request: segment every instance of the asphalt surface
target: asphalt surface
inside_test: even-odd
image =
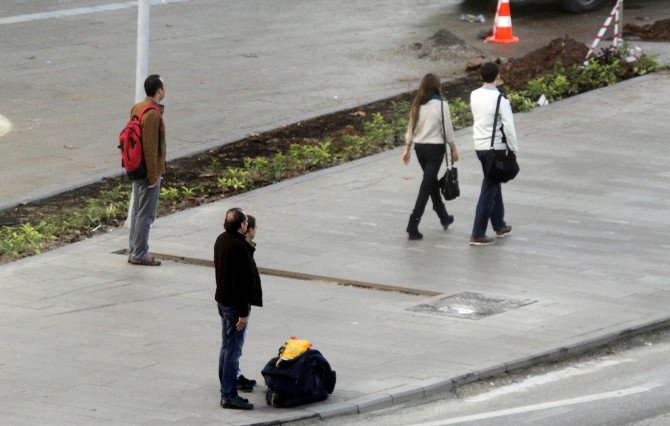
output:
[[[381,408],[450,389],[457,384],[579,351],[639,331],[669,325],[667,275],[669,185],[667,167],[665,100],[669,95],[667,71],[588,93],[516,117],[522,173],[504,188],[507,220],[514,228],[510,236],[487,248],[467,245],[481,176],[468,129],[457,132],[462,197],[447,205],[457,221],[445,233],[429,208],[421,225],[424,241],[408,242],[404,229],[420,181],[419,165],[402,166],[399,149],[158,219],[152,232],[152,252],[193,259],[185,263],[167,261],[159,268],[130,266],[116,251],[127,247],[127,234],[121,230],[0,267],[0,340],[0,416],[7,423],[245,424],[303,418],[317,419]],[[248,398],[258,407],[253,413],[222,410],[218,405],[217,359],[220,342],[220,322],[213,299],[213,269],[207,266],[227,208],[241,206],[258,218],[258,265],[275,271],[263,274],[265,308],[253,309],[242,365],[244,374],[262,383]],[[260,370],[289,335],[308,339],[325,355],[339,375],[335,392],[328,401],[298,408],[279,410],[266,406]],[[333,281],[370,283],[371,289],[334,285]],[[379,290],[381,285],[411,289],[419,295]],[[296,273],[326,277],[316,280],[296,279]],[[442,311],[425,309],[430,303],[441,303]]]
[[[433,401],[416,404],[410,403],[360,415],[337,417],[324,421],[328,425],[364,424],[368,426],[442,426],[451,424],[485,426],[529,425],[560,426],[568,424],[591,425],[668,425],[670,417],[670,367],[665,361],[670,355],[670,334],[667,330],[656,333],[649,333],[573,359],[535,366],[518,372],[460,387],[457,392],[447,395],[435,395]]]

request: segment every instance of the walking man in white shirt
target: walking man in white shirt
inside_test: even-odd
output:
[[[474,121],[473,128],[474,147],[478,158],[484,169],[486,155],[490,148],[497,102],[500,93],[497,87],[503,83],[499,75],[499,68],[497,64],[489,62],[482,65],[480,72],[484,85],[471,93],[470,103]],[[468,242],[472,245],[492,245],[496,240],[487,236],[486,232],[489,220],[498,238],[502,238],[511,232],[512,227],[506,224],[501,184],[485,176],[483,178],[472,233]],[[518,153],[518,146],[510,101],[504,97],[500,101],[499,114],[495,131],[494,150],[508,150]]]

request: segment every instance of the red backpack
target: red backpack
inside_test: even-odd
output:
[[[142,143],[142,128],[141,119],[145,112],[150,109],[156,109],[160,115],[160,110],[154,105],[148,105],[140,111],[139,116],[135,115],[129,120],[119,136],[119,143],[118,147],[121,151],[122,167],[125,168],[127,174],[130,179],[141,179],[146,178],[147,174],[146,166],[144,162]]]

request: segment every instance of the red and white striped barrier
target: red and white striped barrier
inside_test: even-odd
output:
[[[613,46],[618,49],[620,42],[623,43],[623,40],[619,40],[619,36],[620,12],[622,12],[623,6],[622,0],[618,0],[615,5],[610,14],[603,24],[591,46],[586,55],[586,59],[584,63],[585,66],[588,65],[588,59],[594,52],[597,45],[598,45],[605,33],[611,23],[612,19],[615,18],[614,34],[613,41]]]

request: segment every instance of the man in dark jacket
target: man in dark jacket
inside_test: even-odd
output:
[[[252,256],[253,249],[244,238],[247,228],[247,217],[240,208],[232,208],[226,214],[224,225],[225,231],[217,238],[214,248],[214,257],[216,281],[216,289],[215,298],[222,321],[222,343],[219,361],[219,377],[221,385],[221,407],[226,408],[252,410],[253,406],[248,400],[240,397],[237,390],[237,374],[244,341],[244,330],[249,320],[250,309],[251,305],[262,306],[262,291],[259,274]]]

